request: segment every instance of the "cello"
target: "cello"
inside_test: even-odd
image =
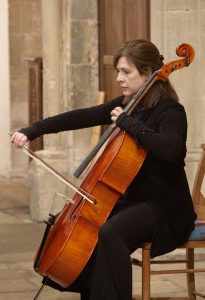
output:
[[[78,177],[92,160],[98,152],[99,154],[97,160],[90,170],[80,186],[80,192],[76,193],[72,200],[73,203],[67,204],[60,213],[59,215],[53,217],[49,225],[49,229],[37,253],[34,264],[36,272],[55,281],[64,287],[71,285],[79,275],[87,263],[97,243],[99,229],[106,220],[119,198],[125,191],[140,169],[146,157],[147,151],[139,145],[127,134],[119,129],[111,126],[108,130],[102,137],[99,142],[88,157],[75,172],[74,176]],[[151,76],[127,105],[124,110],[129,116],[157,80],[166,80],[172,72],[187,66],[194,60],[194,50],[189,44],[181,44],[176,50],[177,55],[184,58],[172,62],[163,66],[160,70],[153,72]]]

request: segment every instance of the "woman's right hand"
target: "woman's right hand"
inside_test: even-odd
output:
[[[29,140],[26,135],[23,135],[25,134],[18,132],[14,132],[16,133],[13,133],[11,137],[11,141],[17,149],[18,148],[22,148],[25,144],[25,143],[29,142]]]

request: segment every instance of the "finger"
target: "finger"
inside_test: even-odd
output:
[[[123,111],[122,107],[116,107],[116,108],[118,112],[122,112]]]
[[[18,133],[17,132],[13,134],[12,133],[11,142],[14,143],[18,140]]]
[[[123,111],[124,110],[120,107],[117,107],[113,110],[111,115],[118,117]]]
[[[13,137],[12,141],[16,148],[23,147],[23,145],[26,143],[27,139],[27,138],[24,134],[17,132],[13,135]]]
[[[23,147],[25,144],[27,140],[28,139],[24,136],[22,136],[19,138],[18,145],[21,147]]]
[[[115,117],[117,116],[112,116],[111,119],[114,123],[115,122],[117,118]]]
[[[115,109],[113,109],[110,113],[111,116],[115,115]]]
[[[118,115],[119,114],[123,112],[123,109],[120,107],[116,107],[115,109],[115,113],[116,111]]]
[[[117,117],[119,114],[119,112],[115,109],[111,112],[111,116]]]

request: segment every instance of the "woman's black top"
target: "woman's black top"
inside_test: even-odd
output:
[[[140,170],[122,197],[123,201],[145,201],[154,208],[158,222],[153,235],[152,243],[151,256],[154,257],[171,251],[185,243],[194,227],[195,214],[184,168],[184,160],[186,152],[187,123],[185,110],[182,105],[171,99],[164,98],[159,101],[155,107],[144,109],[138,107],[130,117],[123,113],[118,117],[116,122],[117,126],[124,130],[129,134],[149,152]],[[43,134],[56,133],[61,131],[77,129],[99,125],[111,124],[110,112],[117,106],[123,106],[123,97],[119,97],[109,102],[98,106],[70,111],[38,121],[30,127],[21,129],[20,132],[24,133],[30,140],[32,140]]]

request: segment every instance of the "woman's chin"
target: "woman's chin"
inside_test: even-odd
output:
[[[129,91],[124,90],[122,91],[124,96],[128,97],[132,95],[131,94]]]

